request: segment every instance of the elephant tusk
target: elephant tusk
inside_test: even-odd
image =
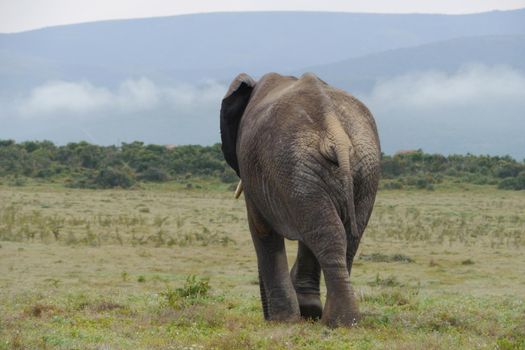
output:
[[[239,180],[239,182],[235,191],[235,199],[238,199],[240,196],[243,190],[242,181],[243,180]]]

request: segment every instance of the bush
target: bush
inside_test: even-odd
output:
[[[154,167],[150,168],[149,168],[142,172],[138,175],[139,180],[145,181],[158,182],[163,182],[168,180],[169,178],[169,174],[164,170],[160,168]]]
[[[74,188],[91,189],[95,189],[98,187],[94,182],[95,175],[91,172],[89,172],[89,173],[72,177],[69,177],[65,179],[65,186],[67,187]]]
[[[428,179],[424,178],[418,178],[415,183],[416,187],[419,189],[424,189],[428,187],[431,183]]]
[[[522,172],[517,176],[513,178],[507,178],[503,180],[499,183],[498,188],[508,190],[525,190],[525,172]]]
[[[119,146],[100,146],[82,142],[58,146],[49,141],[30,141],[18,143],[12,140],[0,140],[0,177],[5,177],[7,181],[14,176],[55,180],[71,179],[66,185],[71,187],[94,188],[131,187],[135,181],[135,173],[139,180],[157,182],[166,181],[175,178],[181,178],[185,183],[194,176],[214,177],[227,184],[232,184],[238,181],[236,174],[225,162],[221,150],[221,145],[205,146],[194,145],[178,146],[147,145],[142,142],[123,143]],[[509,156],[467,155],[450,155],[446,157],[438,154],[428,154],[420,150],[408,150],[392,156],[381,154],[382,179],[387,180],[382,183],[382,188],[395,189],[410,186],[429,190],[445,176],[451,181],[457,183],[487,184],[494,185],[501,183],[500,188],[507,189],[523,189],[523,181],[519,174],[525,172],[525,161],[517,161]]]
[[[94,180],[94,184],[101,188],[113,188],[117,187],[124,188],[130,188],[135,184],[135,180],[133,176],[127,171],[123,169],[119,168],[114,168],[110,167],[105,169],[100,170],[98,174]]]
[[[498,166],[495,171],[496,176],[500,178],[516,177],[519,174],[522,167],[519,163],[505,163],[505,164]]]
[[[238,182],[239,178],[233,169],[232,169],[228,167],[226,168],[225,168],[224,172],[222,172],[220,176],[220,180],[224,183],[234,183]]]
[[[20,177],[16,175],[11,179],[9,180],[8,185],[10,186],[21,187],[26,185],[27,181],[25,177]]]
[[[391,181],[384,183],[383,188],[386,189],[401,189],[403,188],[403,184],[398,180],[394,181]]]
[[[209,279],[200,279],[193,275],[189,275],[186,280],[184,287],[175,289],[175,290],[169,288],[164,292],[159,293],[165,298],[168,305],[174,308],[178,308],[182,303],[188,302],[191,304],[204,299],[207,297],[210,287],[209,283]]]
[[[426,174],[428,175],[424,176],[415,176],[407,177],[405,181],[406,184],[410,186],[414,186],[419,189],[422,189],[433,190],[434,188],[433,184],[437,182],[437,180],[431,175]]]
[[[189,298],[202,297],[206,296],[210,288],[208,279],[198,279],[196,275],[191,275],[187,277],[184,287],[176,289],[177,295],[182,298]]]

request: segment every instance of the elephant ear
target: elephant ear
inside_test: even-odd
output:
[[[222,101],[220,115],[220,123],[222,147],[222,152],[227,163],[234,169],[238,176],[240,176],[237,156],[236,151],[236,144],[239,125],[241,118],[250,99],[251,94],[256,83],[248,74],[241,73],[233,80],[225,96]]]

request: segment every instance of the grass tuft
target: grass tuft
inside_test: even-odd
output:
[[[473,265],[474,263],[474,261],[470,259],[465,259],[467,260],[464,260],[460,263],[463,265]]]
[[[391,287],[400,286],[402,285],[395,276],[389,276],[384,278],[382,277],[378,274],[377,273],[375,279],[367,283],[371,286]]]
[[[371,254],[361,254],[359,257],[360,261],[361,260],[376,262],[397,262],[410,263],[414,263],[414,260],[410,257],[406,255],[397,253],[398,254],[391,254],[391,255],[379,253],[373,253]]]

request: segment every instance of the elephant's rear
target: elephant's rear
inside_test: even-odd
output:
[[[301,217],[310,213],[335,209],[342,221],[353,227],[354,234],[359,234],[354,213],[354,187],[358,184],[371,190],[376,190],[379,167],[379,145],[374,121],[369,111],[357,100],[344,92],[332,88],[310,74],[297,79],[272,75],[258,83],[261,87],[255,90],[241,122],[238,144],[239,167],[248,200],[252,200],[260,208],[261,214],[288,238],[297,239],[301,231],[313,229],[310,222]],[[356,191],[356,195],[361,195],[362,191]],[[271,88],[277,84],[278,88]]]

